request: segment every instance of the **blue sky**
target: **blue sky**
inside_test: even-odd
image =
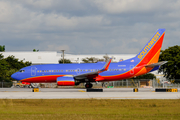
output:
[[[31,51],[34,49],[38,49],[41,51],[58,51],[65,49],[67,53],[84,54],[95,54],[102,53],[100,54],[113,53],[129,53],[136,54],[142,49],[158,28],[165,28],[166,32],[162,50],[172,46],[180,44],[180,1],[176,0],[171,1],[169,0],[158,0],[154,1],[150,0],[78,0],[0,0],[0,45],[6,45],[6,51]]]

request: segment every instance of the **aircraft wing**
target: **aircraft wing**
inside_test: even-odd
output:
[[[162,61],[157,63],[146,65],[144,66],[146,67],[151,67],[151,68],[162,65],[168,62],[169,61]]]
[[[98,74],[108,70],[109,66],[111,62],[112,58],[110,58],[106,63],[103,68],[97,71],[93,72],[86,73],[74,76],[74,78],[79,79],[84,79],[92,76],[93,77],[99,76],[98,75]]]

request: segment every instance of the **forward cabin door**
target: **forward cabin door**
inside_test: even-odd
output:
[[[130,65],[130,75],[134,75],[134,65]]]
[[[31,76],[36,76],[36,67],[31,67]]]

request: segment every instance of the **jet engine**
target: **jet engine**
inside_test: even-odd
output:
[[[75,85],[75,81],[73,77],[74,76],[65,76],[61,77],[58,77],[57,80],[57,85],[60,86],[74,86]]]

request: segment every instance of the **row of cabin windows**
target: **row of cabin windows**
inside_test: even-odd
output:
[[[85,72],[90,71],[88,72],[97,71],[101,70],[99,69],[85,69],[87,70],[83,69],[83,70],[78,69],[76,70],[65,70],[66,72],[77,72],[82,71],[80,72],[85,71],[83,72],[87,71]],[[63,72],[64,70],[40,70],[36,71],[41,73],[42,72]],[[106,71],[126,71],[126,69],[109,69]]]

